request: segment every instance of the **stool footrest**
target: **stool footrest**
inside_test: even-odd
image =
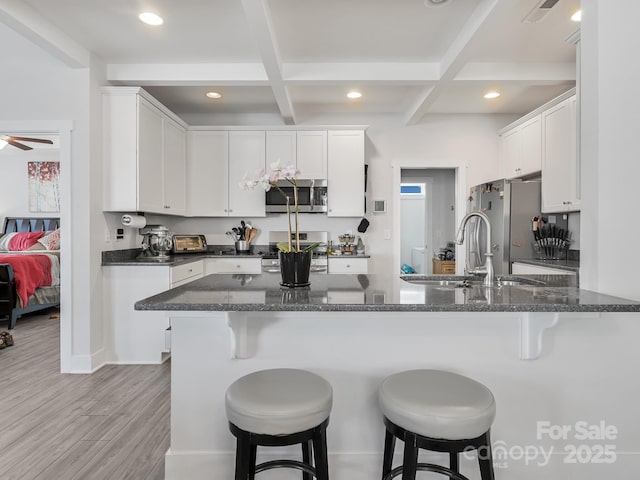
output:
[[[256,474],[264,471],[276,468],[287,468],[296,469],[301,471],[312,475],[317,478],[316,470],[308,465],[302,462],[293,460],[275,460],[271,461],[265,462],[256,466],[255,471]]]
[[[468,477],[464,476],[459,473],[453,471],[448,468],[439,465],[424,463],[418,463],[416,469],[418,471],[424,471],[436,473],[448,476],[451,480],[469,480]],[[403,471],[403,466],[398,466],[383,478],[383,480],[391,480],[397,476],[401,475]]]

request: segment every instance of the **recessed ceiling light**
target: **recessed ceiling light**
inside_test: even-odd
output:
[[[158,15],[154,13],[150,12],[144,12],[139,15],[139,19],[146,24],[155,26],[162,25],[164,22],[162,18]]]
[[[484,96],[485,99],[494,99],[500,96],[501,95],[499,92],[495,91],[489,91],[491,92],[487,92]]]
[[[347,97],[351,99],[357,99],[362,97],[362,93],[357,91],[349,91],[351,92],[347,93]]]
[[[571,17],[571,20],[575,22],[581,22],[582,12],[581,10],[577,10]]]
[[[219,93],[214,91],[210,91],[206,93],[206,95],[208,98],[217,99],[222,97],[223,96]]]
[[[443,5],[449,1],[450,0],[424,0],[424,5],[427,7],[439,7]]]

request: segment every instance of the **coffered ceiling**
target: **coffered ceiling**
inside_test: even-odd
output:
[[[447,0],[435,6],[430,0],[27,0],[20,1],[0,0],[0,20],[76,69],[87,66],[91,52],[106,63],[108,80],[115,85],[141,85],[189,123],[207,115],[269,114],[283,123],[294,124],[316,115],[360,113],[395,114],[406,124],[417,123],[426,113],[525,113],[575,85],[575,46],[565,40],[580,26],[569,18],[579,7],[579,0],[559,0],[550,8],[553,0]],[[139,22],[137,15],[143,11],[152,11],[164,17],[164,24],[155,28]],[[531,11],[547,14],[536,23],[523,21]],[[503,94],[496,100],[488,101],[481,96],[492,88]],[[364,94],[359,100],[348,100],[345,93],[354,89]],[[210,90],[221,92],[222,98],[213,101],[203,95]]]

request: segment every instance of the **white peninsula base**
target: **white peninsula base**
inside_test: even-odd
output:
[[[637,313],[598,314],[564,313],[548,327],[539,359],[522,362],[522,329],[524,313],[290,312],[247,312],[242,348],[244,359],[231,358],[228,316],[225,312],[172,312],[172,341],[171,446],[166,456],[166,480],[228,480],[233,478],[235,438],[229,433],[223,398],[228,385],[241,376],[260,369],[286,367],[307,369],[325,377],[334,387],[334,404],[328,431],[329,460],[331,480],[374,480],[380,477],[384,432],[377,404],[377,389],[381,380],[390,373],[413,368],[439,368],[461,373],[484,383],[496,395],[497,415],[492,434],[497,479],[594,480],[634,476],[640,469],[640,418],[637,407],[640,396],[640,382],[637,378],[640,350],[636,346],[640,326]],[[299,471],[281,469],[260,473],[260,480],[300,480]],[[473,479],[479,479],[476,458],[461,459],[462,473]],[[299,456],[299,448],[258,450],[258,462],[287,451]],[[594,429],[593,438],[578,437],[578,421]],[[566,438],[556,438],[546,426],[568,426]],[[446,456],[426,453],[425,458],[446,464]],[[618,432],[605,438],[602,424]],[[402,444],[398,442],[397,459],[399,463]]]

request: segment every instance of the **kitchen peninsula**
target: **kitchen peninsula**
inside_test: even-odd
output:
[[[589,404],[580,388],[573,392],[563,387],[569,378],[581,381],[604,375],[603,365],[583,350],[599,340],[606,340],[609,328],[618,328],[620,322],[637,321],[640,303],[578,289],[569,276],[522,276],[523,285],[495,287],[415,284],[392,275],[312,275],[310,288],[281,289],[273,275],[211,275],[136,303],[136,310],[168,310],[172,327],[171,447],[166,456],[166,479],[233,478],[235,438],[229,433],[224,407],[224,390],[237,378],[255,370],[280,367],[305,368],[323,375],[334,387],[334,406],[328,431],[331,476],[336,480],[370,480],[380,475],[383,429],[376,399],[377,384],[388,374],[410,368],[442,368],[472,376],[488,386],[496,396],[498,411],[492,439],[511,445],[546,444],[546,439],[536,440],[536,421],[570,422],[574,416],[587,417],[581,406]],[[509,473],[520,478],[566,478],[568,470],[561,457],[544,471],[532,472],[529,465],[512,462]],[[299,479],[298,471],[278,471],[278,480]],[[614,405],[610,412],[595,412],[610,422],[616,422]],[[474,460],[462,458],[462,471]],[[562,419],[556,415],[570,410]],[[275,478],[263,473],[263,480]]]

